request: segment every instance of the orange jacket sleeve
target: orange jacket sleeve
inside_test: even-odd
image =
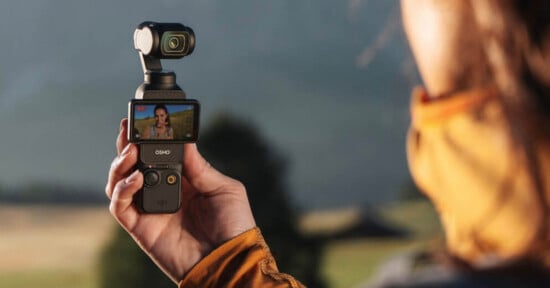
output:
[[[214,287],[290,287],[294,288],[305,287],[298,281],[291,276],[279,272],[274,259],[260,232],[259,228],[253,228],[220,246],[197,264],[186,276],[179,284],[179,288]]]

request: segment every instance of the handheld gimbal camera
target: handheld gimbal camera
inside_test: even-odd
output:
[[[198,136],[199,124],[199,104],[197,100],[186,99],[186,94],[176,83],[176,74],[172,71],[163,71],[160,59],[177,59],[185,57],[193,52],[195,44],[195,36],[193,30],[179,23],[166,23],[142,22],[134,32],[134,45],[139,54],[144,74],[144,83],[137,88],[135,96],[129,103],[128,140],[139,145],[139,157],[137,168],[144,174],[144,185],[136,195],[134,201],[137,208],[143,213],[175,213],[181,205],[180,193],[184,151],[184,143],[195,142]]]

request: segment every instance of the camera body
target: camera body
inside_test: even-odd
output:
[[[144,184],[134,198],[134,203],[141,213],[174,213],[179,210],[181,203],[181,181],[183,170],[184,144],[196,141],[198,137],[200,113],[200,103],[196,100],[186,99],[186,94],[176,83],[176,76],[174,72],[163,70],[159,59],[176,59],[189,55],[193,51],[195,42],[194,33],[190,28],[178,23],[166,23],[144,22],[139,25],[134,34],[134,41],[135,47],[139,52],[144,74],[144,83],[137,88],[135,96],[128,104],[128,141],[138,144],[139,154],[137,168],[144,174]]]

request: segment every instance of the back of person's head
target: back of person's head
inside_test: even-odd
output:
[[[452,68],[445,68],[448,77],[443,80],[453,82],[458,92],[475,90],[488,91],[497,95],[495,100],[462,118],[458,117],[446,124],[445,129],[462,130],[463,134],[447,134],[445,139],[437,139],[429,152],[408,157],[412,167],[422,167],[412,171],[417,183],[434,202],[441,215],[447,236],[449,251],[475,266],[497,259],[507,261],[526,259],[550,263],[550,61],[550,1],[494,0],[447,1],[431,0],[403,0],[403,6],[426,5],[446,19],[452,18],[450,25],[456,25],[451,58],[448,62]],[[431,73],[429,64],[418,57],[431,57],[422,55],[423,41],[431,38],[418,34],[421,29],[406,27],[415,21],[404,11],[405,26],[426,85],[432,85],[424,74]],[[425,133],[424,138],[415,142],[431,142],[429,133]],[[434,160],[438,153],[453,156]],[[442,145],[447,145],[445,152],[438,150]]]
[[[478,36],[482,45],[487,61],[483,64],[488,65],[491,80],[498,88],[500,93],[512,112],[525,113],[534,117],[539,117],[543,119],[535,119],[531,118],[528,120],[543,121],[535,123],[547,125],[537,125],[536,129],[547,134],[550,127],[548,120],[550,116],[550,1],[540,0],[525,1],[517,0],[496,0],[470,1],[478,29]],[[550,135],[540,135],[545,138]]]
[[[488,0],[482,1],[470,0],[479,31],[478,36],[482,45],[491,81],[495,86],[502,102],[514,150],[518,168],[526,169],[530,177],[518,193],[530,193],[538,201],[537,206],[526,210],[532,212],[533,219],[524,225],[537,224],[537,232],[531,244],[526,247],[527,257],[548,262],[547,252],[550,248],[550,216],[549,212],[550,200],[550,1],[542,0],[527,1],[517,0]],[[509,229],[514,230],[512,225]]]

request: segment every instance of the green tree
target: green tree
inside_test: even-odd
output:
[[[300,234],[297,228],[296,216],[291,204],[285,183],[287,163],[284,158],[271,147],[252,126],[228,115],[220,115],[215,119],[210,127],[201,137],[199,141],[200,150],[211,163],[215,167],[223,173],[240,181],[246,186],[247,193],[256,221],[277,261],[278,266],[281,271],[293,275],[309,287],[324,287],[319,271],[320,260],[322,255],[323,244],[321,240],[307,238]]]
[[[99,279],[100,287],[105,288],[148,288],[152,287],[159,288],[174,288],[174,284],[137,245],[124,229],[117,225],[114,230],[113,237],[101,252],[99,264]]]

